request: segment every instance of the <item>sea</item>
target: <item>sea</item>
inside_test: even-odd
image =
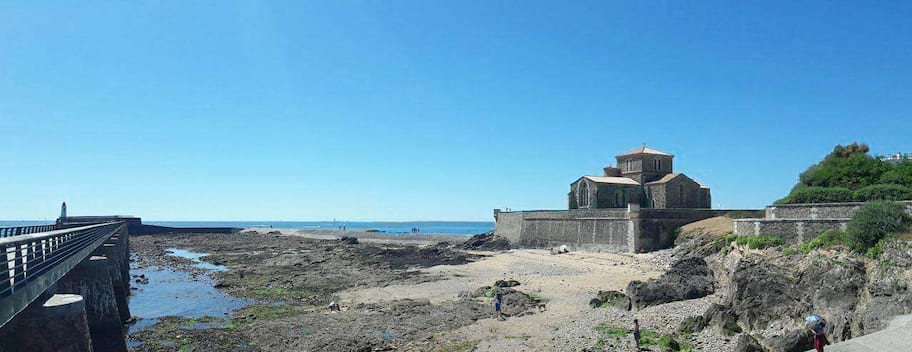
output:
[[[394,235],[407,234],[413,234],[416,229],[418,234],[462,235],[469,236],[484,233],[494,230],[494,222],[433,221],[400,222],[322,221],[142,221],[145,224],[174,227],[223,227],[246,228],[254,227],[317,230],[339,230],[343,229],[355,231],[365,231],[372,230]],[[26,226],[35,225],[52,224],[54,221],[38,221],[25,220],[21,221],[0,221],[0,227]]]

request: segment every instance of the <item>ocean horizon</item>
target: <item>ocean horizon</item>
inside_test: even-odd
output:
[[[173,227],[223,227],[246,228],[258,227],[263,228],[278,228],[312,230],[339,230],[343,229],[355,231],[377,231],[390,234],[412,234],[414,229],[418,229],[418,234],[462,235],[469,236],[487,232],[494,230],[494,222],[456,221],[407,221],[403,222],[383,221],[143,221],[143,224]],[[9,227],[51,224],[55,221],[39,220],[1,220],[0,227]]]

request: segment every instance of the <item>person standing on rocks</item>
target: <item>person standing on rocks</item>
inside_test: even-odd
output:
[[[495,317],[499,320],[504,320],[502,313],[502,303],[503,297],[502,293],[500,289],[496,289],[495,292],[495,297],[494,301],[495,309]]]
[[[639,326],[638,319],[634,319],[634,325],[632,333],[634,338],[635,346],[637,351],[640,351],[640,345],[641,335]]]

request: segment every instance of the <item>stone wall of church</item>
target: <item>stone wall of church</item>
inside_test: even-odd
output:
[[[692,209],[642,209],[630,212],[626,210],[608,209],[576,209],[578,210],[502,212],[498,213],[496,223],[495,236],[509,240],[515,246],[537,248],[550,248],[566,245],[574,249],[613,252],[644,252],[673,247],[675,229],[688,223],[723,214],[727,211]]]

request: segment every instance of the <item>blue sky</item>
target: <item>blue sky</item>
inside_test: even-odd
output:
[[[161,220],[491,220],[492,208],[532,209],[565,208],[569,184],[583,174],[596,174],[619,153],[645,144],[676,155],[675,168],[712,187],[714,207],[759,208],[786,194],[802,170],[828,153],[836,143],[868,142],[875,153],[911,152],[912,52],[912,3],[673,1],[669,2],[399,1],[256,1],[0,2],[0,219],[55,218],[60,201],[67,200],[72,214],[130,214]]]

